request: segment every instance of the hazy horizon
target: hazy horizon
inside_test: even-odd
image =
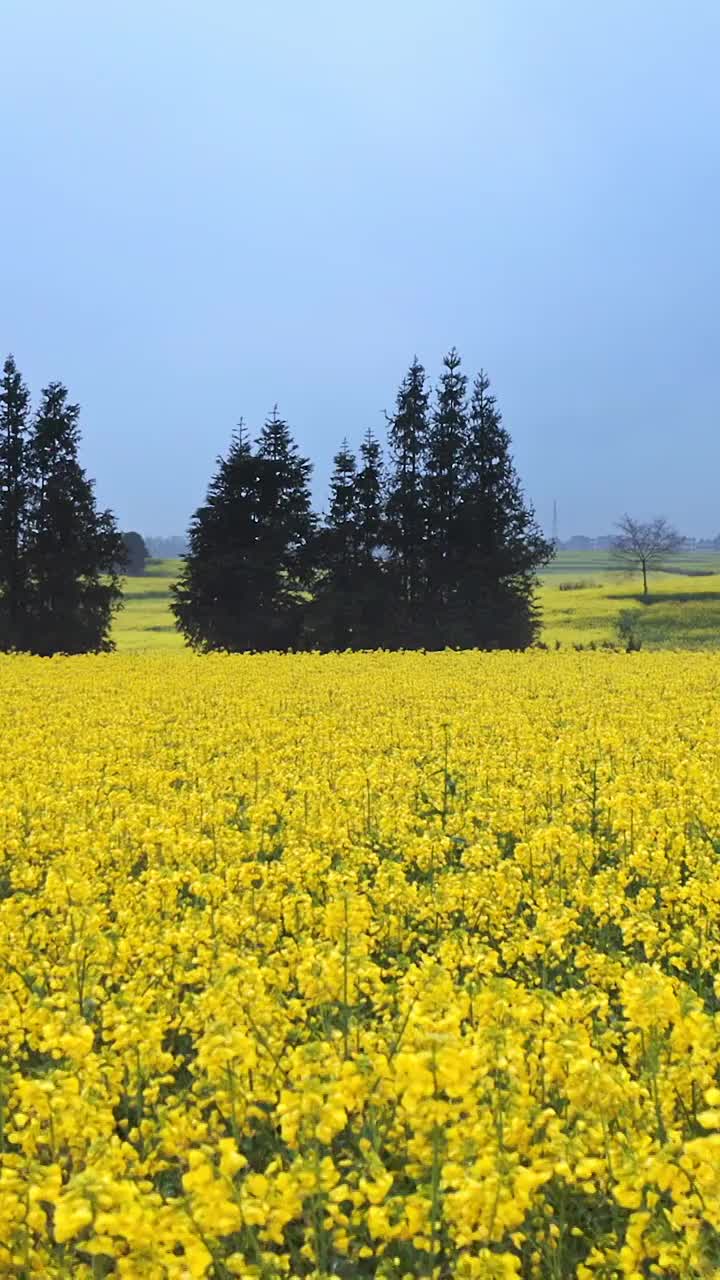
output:
[[[378,4],[245,5],[167,0],[109,8],[78,0],[71,6],[6,0],[0,20],[5,54],[0,103],[9,125],[0,143],[6,187],[0,218],[3,247],[0,355],[12,350],[36,400],[41,386],[59,377],[82,406],[83,461],[121,525],[155,536],[182,534],[239,416],[255,431],[275,401],[316,466],[315,501],[322,507],[332,456],[345,433],[356,444],[368,426],[381,433],[399,381],[415,352],[436,381],[445,350],[456,344],[469,374],[486,367],[513,440],[516,463],[541,525],[549,530],[557,498],[561,538],[607,533],[626,508],[640,517],[663,513],[687,535],[713,536],[720,531],[716,478],[720,469],[715,303],[718,281],[720,7],[701,0],[688,9],[642,1],[580,8],[566,0]]]

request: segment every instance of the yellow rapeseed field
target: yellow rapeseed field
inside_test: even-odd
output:
[[[711,654],[528,653],[194,657],[180,654],[0,660],[0,1275],[15,1277],[306,1277],[581,1278],[711,1277],[720,1274],[720,659]]]

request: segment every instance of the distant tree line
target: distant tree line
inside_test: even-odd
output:
[[[150,557],[160,559],[178,558],[186,554],[188,549],[186,536],[168,536],[146,535],[144,540]]]
[[[320,519],[313,513],[310,490],[311,462],[300,454],[286,422],[274,408],[254,442],[241,423],[210,483],[205,501],[192,518],[183,570],[173,590],[172,610],[187,643],[199,650],[227,650],[468,647],[524,649],[537,638],[539,621],[534,599],[537,569],[551,557],[553,548],[540,531],[513,464],[510,439],[484,371],[470,385],[455,348],[444,357],[442,373],[433,393],[422,365],[415,358],[403,380],[387,423],[387,461],[373,431],[366,432],[357,456],[346,439],[335,454],[327,512]]]
[[[96,507],[93,484],[79,463],[79,406],[70,402],[66,387],[56,380],[45,387],[33,414],[28,390],[11,355],[5,360],[0,381],[0,648],[49,655],[57,652],[74,653],[110,649],[109,630],[113,614],[122,602],[118,569],[125,561],[125,549],[111,512]]]
[[[327,511],[320,518],[313,512],[310,491],[311,463],[299,453],[286,421],[274,409],[254,442],[241,424],[210,483],[206,500],[192,519],[184,565],[171,602],[177,624],[189,644],[200,650],[233,650],[440,647],[525,648],[537,637],[538,619],[534,603],[535,572],[553,553],[524,497],[512,460],[509,439],[484,372],[470,386],[454,348],[445,358],[439,384],[432,391],[422,365],[415,358],[399,388],[393,412],[387,416],[387,460],[373,431],[366,432],[357,455],[344,439],[335,455]],[[121,573],[143,573],[149,549],[138,532],[119,533],[112,512],[96,508],[93,484],[79,463],[79,410],[60,381],[47,384],[33,413],[29,392],[11,355],[0,378],[0,649],[50,654],[109,650],[112,616],[122,602]]]

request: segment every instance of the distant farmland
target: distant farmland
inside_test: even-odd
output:
[[[543,574],[539,598],[543,614],[543,638],[546,643],[567,645],[595,643],[617,639],[617,622],[621,614],[631,613],[634,630],[645,648],[672,648],[695,649],[720,647],[720,553],[687,553],[673,557],[669,570],[650,574],[648,599],[642,597],[640,577],[619,572],[608,552],[601,551],[579,552],[561,552]]]
[[[181,565],[180,560],[168,560],[150,561],[143,577],[128,577],[124,580],[125,606],[116,617],[113,632],[118,649],[124,651],[155,649],[183,649],[183,639],[175,629],[173,616],[170,611],[170,586],[177,578]]]
[[[539,599],[544,621],[543,642],[564,647],[618,639],[616,625],[621,613],[632,611],[634,628],[645,648],[720,648],[720,553],[688,553],[672,558],[672,572],[651,573],[648,601],[642,599],[639,577],[619,573],[607,551],[574,552],[562,550],[541,576]],[[181,649],[184,643],[175,629],[169,606],[169,590],[181,567],[178,560],[151,561],[144,576],[125,579],[126,605],[115,621],[114,635],[119,649],[126,652],[150,649]]]

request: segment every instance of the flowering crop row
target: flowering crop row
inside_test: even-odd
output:
[[[358,1277],[521,1278],[702,1277],[720,1274],[720,659],[710,654],[418,654],[3,659],[0,671],[0,1275],[19,1277]]]

